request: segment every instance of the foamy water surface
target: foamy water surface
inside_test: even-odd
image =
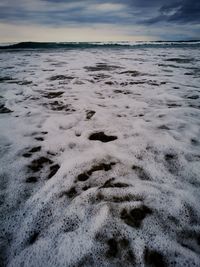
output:
[[[151,266],[157,267],[168,266],[200,266],[200,74],[200,57],[199,48],[183,48],[99,49],[59,51],[42,51],[0,52],[0,215],[1,219],[0,254],[1,266],[47,267],[66,266]]]

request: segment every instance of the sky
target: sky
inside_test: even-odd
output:
[[[170,40],[179,40],[200,39],[200,0],[117,0],[0,0],[0,42],[42,41],[72,42],[83,41],[137,41]]]

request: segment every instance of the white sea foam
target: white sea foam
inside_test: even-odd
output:
[[[200,195],[199,191],[200,185],[200,87],[200,56],[197,49],[161,49],[111,50],[74,50],[63,52],[47,51],[0,53],[1,68],[0,85],[0,153],[1,217],[0,258],[2,266],[16,267],[45,266],[160,266],[200,266],[200,211],[199,207]]]

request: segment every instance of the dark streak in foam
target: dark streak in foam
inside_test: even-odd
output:
[[[81,189],[84,191],[85,191],[91,188],[90,186],[85,186]]]
[[[101,163],[97,165],[95,165],[89,170],[85,172],[78,175],[77,180],[80,181],[86,181],[93,173],[94,172],[102,170],[107,171],[111,170],[113,165],[117,164],[114,162],[112,162],[107,164],[105,163]]]
[[[70,190],[62,192],[59,196],[61,199],[61,197],[66,196],[70,198],[74,198],[76,196],[77,192],[75,187],[72,187]]]
[[[166,153],[165,158],[166,161],[170,161],[178,158],[179,157],[175,154],[167,154]]]
[[[135,228],[139,228],[141,225],[144,218],[148,215],[152,214],[152,210],[151,209],[144,205],[140,206],[142,207],[135,208],[129,211],[129,212],[125,209],[123,209],[120,216],[121,218],[126,224]]]
[[[44,103],[43,106],[47,107],[54,111],[64,111],[69,113],[70,115],[71,113],[77,111],[69,104],[65,104],[64,102],[55,100],[56,101],[53,101],[49,103]]]
[[[135,256],[131,249],[129,240],[125,238],[117,239],[119,238],[119,234],[118,237],[118,238],[113,237],[109,239],[106,241],[108,248],[106,252],[106,257],[110,260],[114,260],[112,259],[117,258],[121,262],[123,259],[123,266],[129,266],[128,262],[131,263],[131,266],[135,266]],[[100,239],[102,239],[101,236]]]
[[[191,95],[186,97],[189,99],[190,99],[194,100],[199,99],[199,95]]]
[[[89,175],[86,173],[82,173],[78,175],[77,179],[80,181],[87,181],[85,180],[89,179]]]
[[[96,66],[85,66],[84,68],[88,71],[94,72],[97,71],[110,71],[121,68],[120,66],[110,65],[108,65],[104,63],[97,63]]]
[[[43,97],[50,99],[56,98],[62,96],[63,93],[65,93],[61,91],[59,92],[48,92],[43,95]]]
[[[137,196],[129,194],[124,196],[111,196],[111,197],[107,199],[106,196],[105,197],[102,193],[98,193],[97,196],[97,200],[112,202],[117,203],[127,202],[136,201],[141,201],[144,199],[140,196]]]
[[[147,249],[146,249],[144,253],[144,258],[146,263],[153,267],[165,267],[167,266],[164,260],[164,258],[162,254],[156,251],[151,250]]]
[[[38,177],[32,176],[30,178],[29,176],[26,180],[26,183],[36,183],[38,179],[36,178]]]
[[[198,145],[199,143],[197,139],[196,138],[192,138],[190,141],[192,145]]]
[[[118,73],[121,74],[127,74],[133,77],[141,76],[145,74],[139,72],[135,70],[127,70],[129,71],[125,71]]]
[[[81,261],[77,263],[76,267],[82,267],[95,266],[94,261],[92,257],[92,254],[90,254],[85,256],[80,260]]]
[[[50,166],[50,172],[48,176],[48,179],[52,178],[57,172],[59,170],[60,166],[57,164]]]
[[[118,89],[114,90],[114,93],[120,93],[125,95],[129,95],[133,93],[132,92],[127,90],[121,90]],[[122,84],[121,83],[121,85],[122,85]]]
[[[40,233],[36,232],[32,234],[29,239],[29,244],[31,245],[35,243],[38,238],[39,234]]]
[[[109,248],[106,253],[106,255],[108,258],[112,257],[116,257],[118,253],[118,246],[117,242],[113,237],[111,240],[110,238],[107,242],[107,244]]]
[[[113,141],[117,139],[117,136],[111,136],[113,135],[109,136],[107,135],[103,132],[98,132],[94,133],[89,136],[89,140],[95,141],[108,142]]]
[[[170,128],[169,127],[165,125],[162,125],[158,127],[158,129],[165,130],[170,130]]]
[[[44,141],[44,138],[42,137],[35,137],[35,140],[40,141]]]
[[[61,75],[56,75],[49,78],[50,81],[61,80],[71,80],[75,78],[76,77]]]
[[[177,238],[178,242],[184,247],[193,251],[199,253],[200,249],[200,232],[197,230],[196,229],[194,230],[183,229],[182,231],[178,233]]]
[[[171,174],[176,174],[179,169],[180,165],[179,167],[178,155],[176,154],[169,153],[165,155],[166,166],[169,172],[173,173]]]
[[[110,85],[110,86],[115,84],[115,83],[111,81],[109,81],[105,82],[106,85]]]
[[[2,114],[11,113],[14,111],[12,111],[6,107],[4,105],[0,104],[0,113]]]
[[[185,64],[193,62],[195,60],[192,58],[171,58],[164,60],[168,62],[173,62],[178,63]]]
[[[125,183],[117,182],[119,183],[114,183],[112,182],[116,179],[114,178],[112,178],[108,180],[104,183],[104,185],[99,188],[111,188],[109,187],[124,188],[131,186]]]
[[[24,153],[22,156],[26,158],[29,158],[33,155],[30,153]]]
[[[199,220],[199,219],[195,211],[192,206],[186,203],[183,205],[185,206],[186,216],[190,218],[189,219],[191,225],[198,224]]]
[[[93,117],[96,112],[92,110],[87,110],[86,113],[86,119],[89,120]]]
[[[168,108],[172,108],[181,107],[183,105],[176,103],[169,103],[167,104]]]
[[[150,180],[150,178],[144,170],[143,168],[135,165],[133,165],[132,168],[136,173],[141,180]]]
[[[36,146],[38,147],[35,147],[30,150],[29,149],[29,153],[33,153],[38,152],[41,150],[41,146]]]
[[[45,157],[40,157],[40,158],[33,160],[29,166],[27,167],[30,169],[34,172],[37,172],[41,170],[44,166],[44,165],[48,164],[52,164],[53,163],[52,160],[49,159]]]

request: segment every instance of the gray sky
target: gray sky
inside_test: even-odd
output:
[[[0,0],[0,42],[37,41],[105,41],[164,40],[200,39],[200,0],[125,0],[121,1],[117,0],[57,0]]]

